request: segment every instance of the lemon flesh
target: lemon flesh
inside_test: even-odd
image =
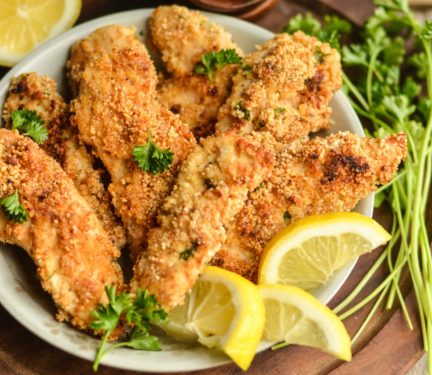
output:
[[[354,212],[347,213],[335,213],[311,216],[300,220],[286,227],[271,240],[266,247],[261,258],[258,275],[258,283],[263,284],[272,284],[276,283],[297,286],[305,290],[310,290],[325,284],[335,271],[343,266],[348,262],[384,244],[390,239],[390,235],[376,222],[372,219]]]
[[[74,24],[78,17],[81,9],[81,0],[0,0],[0,65],[12,66],[37,46],[49,38],[60,33],[69,28]]]
[[[287,344],[295,344],[308,346],[316,348],[326,352],[346,361],[351,361],[351,345],[350,338],[343,324],[337,316],[326,306],[322,304],[313,296],[299,288],[293,286],[281,285],[258,285],[264,302],[266,313],[266,321],[263,336],[264,339],[271,341],[283,341]]]
[[[254,356],[264,328],[265,312],[263,302],[258,287],[246,279],[236,274],[217,267],[209,266],[197,282],[183,305],[175,308],[169,312],[169,323],[161,327],[170,335],[181,341],[196,341],[210,348],[217,348],[225,352],[238,366],[244,370],[248,368]]]

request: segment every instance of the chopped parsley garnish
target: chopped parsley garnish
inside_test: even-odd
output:
[[[145,290],[138,290],[134,300],[128,293],[122,292],[116,295],[116,286],[107,286],[105,289],[109,301],[107,305],[99,304],[96,310],[92,312],[93,321],[91,323],[89,328],[104,332],[93,365],[93,370],[97,371],[102,357],[109,352],[117,348],[124,347],[128,347],[139,350],[149,350],[156,351],[161,350],[159,341],[157,337],[150,335],[149,331],[151,323],[163,323],[167,321],[167,314],[160,306],[153,295],[151,295]],[[111,345],[106,348],[109,337],[118,326],[121,321],[126,327],[127,337],[123,340]]]
[[[320,47],[317,46],[314,51],[314,56],[317,61],[321,64],[325,61],[324,60],[325,55],[320,48]]]
[[[280,114],[281,114],[285,113],[287,109],[284,107],[278,107],[274,109],[275,113]]]
[[[17,129],[20,133],[28,136],[32,138],[36,143],[41,144],[48,139],[48,130],[46,129],[44,121],[39,117],[35,111],[31,111],[24,109],[20,110],[16,110],[11,113],[12,127],[13,129]]]
[[[141,169],[154,175],[162,172],[168,169],[173,161],[173,154],[169,148],[164,150],[160,149],[151,139],[150,133],[148,136],[148,144],[140,146],[135,146],[133,151],[133,155],[135,160],[138,164]]]
[[[28,215],[24,208],[20,202],[18,190],[16,190],[11,196],[7,196],[0,200],[0,205],[2,206],[7,219],[21,224],[28,220]]]
[[[254,192],[255,192],[264,188],[265,187],[264,183],[260,183],[258,186],[258,187],[255,188]]]
[[[219,72],[222,69],[226,66],[232,64],[239,64],[242,62],[242,58],[238,55],[235,49],[223,49],[217,52],[212,51],[206,54],[201,54],[201,61],[196,65],[194,69],[194,73],[200,75],[207,75],[210,81],[214,82],[216,76]]]
[[[196,243],[192,243],[192,245],[188,248],[180,253],[179,256],[182,259],[186,261],[190,258],[197,249],[198,248],[198,244]]]
[[[287,211],[285,211],[283,215],[283,219],[286,221],[289,221],[291,218],[291,214]]]
[[[240,101],[234,106],[234,110],[241,113],[242,114],[242,118],[246,120],[250,120],[251,116],[251,111],[245,107],[242,101]]]

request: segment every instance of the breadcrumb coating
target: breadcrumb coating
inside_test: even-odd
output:
[[[261,145],[262,141],[256,135],[245,137],[229,133],[216,137],[207,137],[197,146],[182,165],[178,179],[171,195],[166,198],[158,217],[159,227],[150,230],[148,249],[135,264],[131,290],[142,288],[149,290],[166,309],[170,309],[182,303],[204,268],[221,247],[226,238],[226,231],[235,215],[241,210],[248,192],[254,189],[269,175],[274,163],[271,153]]]
[[[236,49],[238,53],[242,55],[242,51],[238,47],[232,40],[232,36],[219,25],[212,22],[204,15],[198,11],[189,10],[188,8],[176,5],[170,6],[161,6],[156,8],[150,19],[150,28],[152,40],[157,49],[161,52],[162,59],[167,69],[172,75],[181,77],[190,74],[194,69],[197,62],[199,62],[202,54],[223,49]]]
[[[158,210],[163,200],[172,188],[179,166],[195,145],[195,140],[185,124],[180,121],[178,117],[161,106],[156,99],[157,76],[152,62],[145,47],[136,40],[127,48],[115,48],[109,53],[102,53],[87,64],[81,76],[79,95],[71,104],[71,121],[78,127],[80,139],[86,144],[90,146],[110,173],[112,183],[109,188],[113,198],[113,204],[125,227],[131,251],[134,256],[143,251],[146,245],[147,232],[154,222]],[[154,176],[141,170],[133,158],[133,150],[135,146],[147,144],[148,136],[162,149],[170,149],[175,156],[169,170]]]
[[[376,189],[377,185],[389,183],[407,152],[406,135],[401,133],[383,138],[363,138],[349,132],[339,132],[324,138],[318,137],[306,141],[300,140],[285,144],[275,141],[266,144],[273,149],[276,164],[268,180],[250,194],[244,207],[236,217],[233,225],[229,227],[225,244],[212,260],[212,264],[222,267],[255,281],[261,253],[264,247],[273,236],[288,224],[306,216],[331,212],[351,211],[360,200]]]
[[[158,98],[161,104],[172,112],[179,115],[180,119],[187,124],[197,139],[212,135],[215,131],[215,125],[217,118],[218,111],[230,94],[232,85],[232,77],[237,70],[237,66],[226,66],[217,76],[214,82],[210,82],[207,76],[201,76],[190,74],[183,77],[171,77],[161,81],[158,91]]]
[[[12,128],[10,116],[13,111],[23,109],[35,111],[44,121],[49,133],[47,140],[40,147],[56,160],[62,167],[74,183],[79,192],[95,212],[103,224],[104,228],[118,248],[124,246],[126,241],[124,231],[111,209],[111,196],[102,183],[104,171],[93,167],[95,160],[78,139],[76,129],[70,126],[67,117],[67,106],[62,98],[57,92],[57,85],[54,80],[46,76],[40,76],[33,72],[23,74],[15,78],[11,82],[8,95],[3,110],[3,118],[6,128]]]
[[[213,83],[207,76],[201,76],[194,74],[194,69],[203,54],[224,49],[235,49],[238,55],[243,56],[242,50],[233,42],[230,34],[220,26],[212,22],[200,12],[190,10],[184,7],[173,5],[157,7],[150,18],[150,29],[152,41],[161,54],[167,70],[170,76],[160,82],[158,93],[161,104],[180,116],[181,120],[186,123],[197,138],[205,137],[214,133],[217,116],[219,109],[229,96],[232,85],[232,78],[237,71],[238,65],[228,65],[219,72]]]
[[[280,34],[259,46],[255,52],[245,56],[244,63],[247,68],[240,69],[233,79],[233,86],[231,95],[219,111],[216,129],[217,133],[229,130],[236,131],[242,134],[247,134],[252,130],[269,132],[278,140],[288,142],[299,138],[306,137],[309,133],[328,128],[330,123],[331,109],[328,105],[333,93],[341,87],[341,80],[340,57],[337,51],[333,49],[326,43],[322,43],[315,38],[305,35],[301,31],[292,35]]]
[[[81,196],[70,179],[57,163],[38,147],[30,138],[19,135],[17,131],[0,129],[0,198],[8,196],[18,189],[20,201],[28,214],[29,220],[22,224],[7,220],[2,210],[0,210],[0,241],[20,246],[31,256],[37,267],[37,273],[43,287],[52,297],[58,308],[58,319],[68,321],[80,329],[87,329],[91,319],[90,313],[95,309],[98,303],[107,303],[104,285],[115,285],[120,289],[123,284],[122,272],[116,261],[119,251],[114,245],[91,208]]]
[[[109,25],[100,28],[91,33],[88,37],[78,41],[72,46],[69,59],[66,64],[66,71],[70,86],[75,97],[78,95],[80,81],[83,72],[88,63],[102,53],[109,53],[115,48],[125,48],[137,42],[136,31],[135,27],[126,27],[119,25]]]

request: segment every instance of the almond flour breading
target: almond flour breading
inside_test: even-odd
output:
[[[74,183],[79,192],[95,212],[103,224],[105,230],[111,237],[114,243],[120,248],[126,243],[124,231],[111,210],[111,196],[102,183],[103,171],[93,167],[95,160],[78,139],[77,130],[70,125],[67,116],[67,106],[62,98],[57,92],[57,86],[54,80],[46,76],[40,76],[35,73],[25,73],[12,80],[3,111],[3,118],[7,129],[12,127],[10,116],[13,111],[21,109],[34,110],[44,121],[49,133],[48,139],[40,147],[56,160],[62,167]]]
[[[92,148],[94,153],[99,157],[110,174],[112,183],[108,188],[113,197],[113,204],[125,227],[130,247],[133,255],[139,254],[145,249],[147,232],[154,223],[158,209],[166,195],[170,192],[180,165],[195,145],[195,140],[185,124],[180,121],[178,117],[161,106],[156,99],[157,76],[152,62],[144,46],[137,40],[127,48],[115,48],[109,53],[102,53],[87,64],[81,76],[79,95],[71,104],[71,121],[78,127],[80,139]],[[163,149],[169,148],[174,154],[174,160],[168,171],[154,176],[141,170],[133,158],[133,150],[135,146],[147,144],[149,134],[156,145]]]
[[[330,123],[331,109],[328,104],[334,92],[341,87],[341,80],[340,57],[337,51],[333,49],[326,43],[321,43],[315,38],[307,36],[300,31],[292,35],[280,34],[259,46],[255,52],[245,56],[244,63],[247,68],[240,69],[233,79],[233,86],[231,95],[219,111],[216,129],[218,133],[231,130],[244,134],[248,133],[252,130],[269,132],[278,140],[288,142],[299,138],[306,137],[309,133],[328,128]]]
[[[31,256],[37,267],[37,272],[43,287],[52,297],[58,308],[58,319],[69,321],[78,328],[87,329],[91,319],[90,313],[95,309],[98,303],[106,303],[105,285],[117,285],[120,289],[124,283],[121,270],[116,262],[119,252],[103,228],[101,223],[88,204],[81,196],[70,179],[57,163],[38,147],[30,138],[19,135],[17,131],[0,129],[0,197],[6,197],[18,189],[21,203],[27,212],[30,219],[22,225],[8,220],[0,209],[0,241],[20,246]]]
[[[295,141],[288,145],[274,141],[266,145],[273,148],[276,163],[269,179],[250,194],[244,207],[236,217],[233,225],[229,227],[225,244],[212,260],[212,264],[225,268],[255,281],[261,253],[264,247],[271,238],[288,224],[306,216],[331,212],[351,211],[360,200],[376,189],[377,185],[384,184],[390,181],[407,152],[406,135],[402,133],[384,138],[363,138],[347,132],[340,132],[324,138],[317,137],[307,141]]]
[[[261,145],[262,139],[256,134],[245,137],[229,133],[216,137],[209,137],[201,141],[182,165],[178,179],[171,195],[166,198],[158,217],[159,227],[150,231],[148,249],[135,264],[132,289],[144,288],[153,293],[164,308],[169,309],[181,304],[208,262],[221,247],[226,238],[226,231],[235,215],[241,210],[248,192],[254,189],[267,177],[273,166],[273,159],[270,152]]]

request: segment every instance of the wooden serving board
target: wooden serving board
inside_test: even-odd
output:
[[[353,359],[351,363],[343,363],[330,356],[313,349],[293,346],[275,351],[268,350],[256,356],[248,374],[259,375],[263,374],[274,375],[297,374],[311,375],[316,374],[366,374],[370,375],[395,374],[405,374],[415,364],[422,354],[422,344],[414,297],[409,285],[409,281],[406,277],[403,290],[407,297],[407,304],[414,326],[414,331],[409,331],[399,308],[388,311],[380,309],[360,338],[353,346]],[[90,363],[67,354],[46,343],[28,331],[17,322],[0,306],[0,375],[75,375],[92,373]],[[322,0],[318,2],[313,0],[301,1],[282,0],[265,15],[254,21],[258,24],[275,32],[280,31],[290,17],[299,12],[311,11],[320,14],[334,10],[360,26],[372,10],[372,0]],[[79,23],[103,15],[129,9],[155,6],[173,2],[167,1],[123,0],[84,0],[83,9]],[[359,261],[350,277],[330,304],[334,306],[352,290],[379,254],[379,249],[373,253],[362,257]],[[213,369],[193,373],[207,375],[228,375],[241,374],[242,370],[231,364]],[[371,306],[367,307],[344,322],[353,337]],[[131,375],[135,372],[117,370],[102,366],[97,374],[104,375]],[[383,267],[369,284],[365,294],[371,291],[385,277],[386,271]],[[375,213],[375,218],[385,225],[389,224],[389,211],[384,208]],[[0,71],[0,78],[8,71],[2,67]],[[176,1],[182,4],[187,2]]]

